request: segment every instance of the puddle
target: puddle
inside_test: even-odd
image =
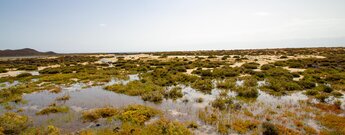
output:
[[[143,101],[139,96],[130,96],[109,91],[103,89],[104,86],[93,86],[85,89],[86,84],[81,83],[77,83],[67,87],[63,87],[61,93],[51,93],[48,91],[44,91],[28,94],[24,94],[23,99],[28,103],[15,106],[24,110],[21,114],[27,115],[32,118],[35,126],[46,125],[52,123],[60,128],[65,132],[71,132],[90,127],[96,128],[99,123],[102,126],[112,126],[106,122],[90,123],[83,123],[81,119],[80,119],[82,111],[94,108],[98,108],[108,106],[117,107],[121,107],[133,104],[140,104],[150,106],[161,110],[167,118],[182,122],[189,121],[197,121],[200,125],[200,129],[194,130],[194,133],[199,134],[217,134],[216,130],[214,127],[206,125],[200,122],[197,115],[199,110],[210,105],[210,102],[214,101],[220,94],[224,90],[214,89],[209,94],[205,94],[188,86],[181,86],[182,88],[183,97],[177,100],[165,99],[160,103],[158,104]],[[293,106],[298,109],[300,100],[306,100],[309,98],[304,95],[302,91],[283,96],[273,96],[259,90],[259,95],[253,104],[246,104],[243,106],[252,110],[253,114],[257,114],[264,113],[267,107],[275,108],[278,106]],[[46,107],[53,103],[56,103],[60,105],[65,105],[70,107],[70,111],[65,114],[36,115],[35,113],[41,109]],[[114,79],[105,85],[109,85],[117,83],[127,83],[134,80],[139,80],[139,76],[137,75],[130,75],[128,80],[118,80]],[[66,101],[56,101],[56,98],[69,94],[70,99]],[[227,93],[229,97],[234,97],[238,94],[232,90]],[[243,85],[244,81],[239,80],[235,83],[240,86]],[[311,121],[310,120],[309,125],[315,127],[319,126]],[[202,98],[203,102],[199,103],[195,101],[198,98]],[[259,81],[257,85],[264,85],[265,81]],[[155,118],[148,121],[148,123],[153,122],[159,118]]]

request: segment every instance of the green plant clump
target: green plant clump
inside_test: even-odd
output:
[[[26,116],[22,116],[12,112],[8,112],[10,113],[6,113],[0,116],[0,128],[2,131],[0,134],[2,133],[5,134],[18,134],[25,129],[30,125],[30,121],[28,117]]]
[[[118,116],[119,119],[124,122],[129,122],[141,125],[145,123],[144,122],[157,115],[162,113],[160,111],[153,108],[141,105],[130,105],[122,109],[121,110]]]
[[[36,113],[38,115],[46,115],[52,113],[67,113],[69,111],[69,107],[67,106],[58,106],[54,104],[52,105],[51,105],[48,107],[43,109]]]
[[[175,87],[170,90],[164,93],[164,96],[167,98],[174,99],[175,100],[179,98],[183,97],[182,88],[180,87]]]
[[[211,80],[209,79],[200,79],[198,80],[192,84],[192,88],[193,88],[205,93],[210,93],[213,88],[213,85]]]
[[[106,107],[104,108],[98,108],[85,111],[82,114],[82,119],[86,121],[94,121],[99,119],[100,118],[105,118],[114,116],[118,114],[119,110],[115,108],[110,107]]]

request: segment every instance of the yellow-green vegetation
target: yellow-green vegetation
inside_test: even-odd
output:
[[[25,104],[22,95],[45,90],[50,91],[52,95],[62,92],[62,88],[71,86],[76,83],[83,83],[83,87],[102,86],[107,90],[132,96],[139,96],[145,101],[160,103],[176,104],[181,102],[171,102],[163,98],[176,100],[184,96],[181,87],[191,87],[201,92],[205,95],[191,95],[195,101],[188,104],[192,106],[191,110],[195,109],[194,104],[202,106],[206,104],[206,109],[197,112],[200,120],[205,124],[212,126],[220,134],[236,133],[241,134],[262,134],[266,135],[283,134],[344,134],[344,122],[341,98],[345,89],[345,48],[315,48],[309,49],[297,48],[295,49],[284,49],[217,51],[173,52],[167,52],[151,53],[161,58],[148,56],[137,59],[125,56],[117,56],[117,61],[111,61],[102,63],[96,62],[105,56],[95,57],[82,55],[68,56],[60,56],[48,59],[34,58],[0,61],[0,73],[15,70],[39,70],[40,75],[32,75],[28,73],[23,73],[16,76],[1,77],[0,103],[5,110],[2,112],[19,112],[24,114],[29,113],[17,106]],[[86,122],[94,122],[102,118],[107,118],[107,122],[121,121],[121,127],[104,126],[84,130],[79,134],[192,134],[188,129],[199,130],[197,123],[181,123],[165,119],[160,111],[150,107],[141,105],[132,105],[119,108],[108,107],[92,109],[82,112],[81,118]],[[0,134],[26,134],[59,134],[60,130],[53,126],[43,127],[21,126],[25,128],[10,131],[13,127],[23,125],[18,119],[25,120],[18,114],[11,116],[5,113],[0,118],[11,117],[18,120],[6,125],[1,119]],[[306,102],[290,103],[281,102],[277,105],[268,107],[265,103],[255,102],[258,95],[258,89],[275,96],[281,96],[302,90],[310,98]],[[39,115],[69,111],[67,106],[58,106],[54,104],[36,113]],[[139,80],[105,86],[111,80],[128,80],[128,74],[138,74]],[[305,122],[309,119],[316,120],[318,125],[322,128],[320,132]],[[54,100],[65,101],[69,99],[69,95],[63,95]],[[187,89],[186,96],[182,102],[187,103],[191,93]],[[206,98],[220,94],[215,100],[209,103]],[[324,59],[298,55],[323,55]],[[238,93],[236,98],[229,98],[230,91]],[[243,85],[237,87],[236,80],[244,80]],[[189,57],[171,56],[169,55],[189,55]],[[310,103],[315,99],[322,101],[319,103]],[[7,87],[6,83],[18,82],[18,84],[11,84]],[[254,109],[264,109],[263,113]],[[193,110],[187,115],[195,115]],[[55,125],[53,118],[49,124]],[[258,81],[265,81],[258,86]],[[258,63],[265,63],[262,67]],[[261,55],[273,55],[268,57]],[[178,107],[173,109],[183,109]]]
[[[103,118],[112,117],[118,114],[119,112],[119,110],[115,108],[111,107],[106,107],[104,108],[98,108],[85,111],[82,114],[82,119],[86,121],[94,121],[100,118]]]
[[[246,63],[241,66],[245,68],[248,69],[257,69],[260,64],[253,62],[249,62],[251,63]]]
[[[114,130],[114,129],[107,128],[95,129],[90,129],[84,130],[79,133],[81,135],[95,135],[93,134],[102,135],[110,135],[108,134],[115,135],[191,135],[192,133],[189,129],[185,127],[183,123],[181,123],[173,121],[163,118],[161,118],[153,123],[146,125],[139,125],[132,123],[126,122],[122,124],[120,128]]]
[[[165,92],[164,95],[166,98],[174,99],[175,100],[179,98],[183,97],[182,88],[180,87],[174,87],[170,90]]]
[[[247,98],[257,98],[259,94],[257,88],[255,87],[251,87],[244,86],[236,88],[236,90],[238,93],[238,95],[236,96]]]
[[[38,87],[38,85],[34,83],[25,83],[18,85],[7,88],[5,88],[2,90],[0,90],[0,103],[11,102],[18,102],[22,100],[22,94],[25,93],[30,93],[36,91],[42,90],[46,88],[42,87]]]
[[[26,116],[22,116],[12,112],[8,112],[10,113],[6,113],[0,116],[0,132],[1,130],[0,135],[1,133],[6,134],[18,134],[29,126],[31,123],[28,117]]]
[[[224,110],[228,108],[233,102],[232,98],[226,97],[227,98],[219,97],[217,98],[211,103],[212,107],[216,108],[220,110]]]
[[[200,79],[196,80],[192,85],[192,89],[193,88],[205,93],[210,93],[213,88],[213,85],[212,80],[208,79]]]
[[[217,81],[217,88],[224,89],[233,89],[236,85],[236,80],[232,78],[228,78],[230,79],[226,79],[222,81]]]
[[[153,108],[147,106],[139,105],[133,104],[135,105],[129,105],[125,107],[119,109],[111,107],[99,108],[89,110],[82,113],[82,119],[86,121],[94,121],[100,118],[104,118],[113,117],[122,121],[123,122],[129,122],[135,124],[142,125],[146,121],[153,117],[161,114],[161,112],[160,111]]]
[[[219,119],[219,117],[217,113],[217,112],[212,111],[208,112],[210,111],[206,108],[203,110],[199,110],[198,115],[199,119],[207,124],[216,124]]]
[[[53,104],[48,107],[42,109],[38,112],[35,114],[40,115],[46,115],[52,113],[67,113],[69,111],[69,107],[67,106],[59,106],[55,104]]]
[[[60,135],[61,133],[60,129],[52,125],[48,125],[47,127],[31,127],[26,129],[19,134],[23,135]]]
[[[162,113],[160,111],[150,107],[141,105],[130,105],[121,109],[117,118],[124,122],[129,122],[137,124],[145,124],[143,123],[153,117],[158,115]]]
[[[218,133],[223,134],[229,134],[229,129],[230,131],[231,126],[230,122],[226,120],[223,120],[219,121],[219,122],[217,126],[217,129]]]
[[[161,119],[147,126],[143,129],[142,134],[147,135],[183,135],[189,135],[193,134],[182,124],[177,122],[170,121],[165,119]]]
[[[106,90],[112,91],[117,93],[121,93],[132,96],[141,96],[143,100],[148,101],[156,102],[160,102],[163,98],[163,87],[156,85],[151,82],[146,82],[144,83],[140,81],[136,80],[137,81],[132,81],[126,84],[127,85],[121,84],[116,84],[108,86],[105,87]]]

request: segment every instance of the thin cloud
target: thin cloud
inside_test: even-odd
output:
[[[259,16],[270,16],[272,14],[268,12],[255,12],[254,15]]]
[[[107,25],[102,23],[98,25],[101,27],[106,27]]]

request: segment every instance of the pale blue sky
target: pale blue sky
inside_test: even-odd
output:
[[[151,51],[196,50],[223,49],[264,48],[281,47],[319,47],[340,46],[345,47],[345,0],[120,0],[0,0],[0,49],[33,48],[42,51],[71,52],[118,52]]]

